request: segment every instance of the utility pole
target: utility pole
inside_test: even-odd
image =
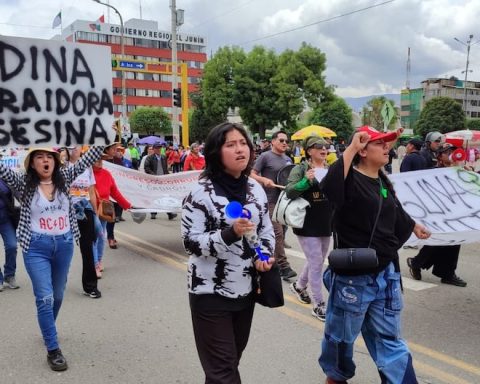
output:
[[[170,0],[171,16],[171,38],[172,60],[172,81],[171,85],[172,95],[172,117],[173,139],[174,143],[180,144],[179,123],[179,111],[177,106],[173,102],[174,89],[178,87],[177,55],[177,27],[183,24],[183,10],[176,10],[176,0]]]
[[[469,70],[469,60],[470,50],[472,43],[473,35],[472,33],[467,41],[468,42],[464,42],[455,37],[454,40],[455,40],[463,45],[465,45],[467,48],[466,69],[461,73],[465,73],[464,86],[463,108],[465,113],[466,117],[469,117],[467,110],[467,86],[468,72],[472,72],[472,70]],[[480,42],[478,41],[473,44]]]

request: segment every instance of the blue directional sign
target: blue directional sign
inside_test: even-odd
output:
[[[122,61],[119,61],[119,67],[122,68],[127,68],[132,69],[141,70],[145,69],[145,64],[141,62]]]

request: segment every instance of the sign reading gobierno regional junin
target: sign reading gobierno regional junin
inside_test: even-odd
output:
[[[70,146],[75,144],[104,145],[112,143],[116,132],[112,129],[113,117],[111,64],[111,53],[109,47],[70,43],[62,41],[31,39],[0,36],[0,147]]]

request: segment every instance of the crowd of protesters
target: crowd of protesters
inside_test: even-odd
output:
[[[412,232],[421,240],[429,237],[429,230],[416,222],[404,211],[387,176],[393,172],[393,159],[399,159],[401,172],[453,166],[452,153],[456,148],[446,143],[439,132],[430,132],[423,141],[414,137],[396,153],[394,144],[401,132],[381,133],[367,126],[358,129],[347,144],[313,135],[291,144],[287,132],[277,130],[270,140],[264,139],[254,145],[241,125],[225,123],[212,129],[205,143],[193,143],[188,147],[159,141],[141,148],[133,140],[124,145],[117,141],[106,147],[34,148],[25,157],[25,172],[17,172],[0,163],[0,228],[5,250],[5,265],[0,274],[0,290],[19,288],[15,279],[18,242],[23,253],[24,262],[33,287],[39,325],[47,351],[47,362],[53,371],[63,371],[69,366],[59,346],[55,323],[62,303],[75,241],[79,244],[82,258],[82,284],[85,296],[96,299],[103,297],[97,285],[104,270],[105,245],[117,250],[114,231],[116,223],[123,221],[122,212],[133,208],[119,189],[111,173],[102,166],[104,161],[157,176],[186,171],[202,171],[197,186],[185,199],[181,224],[182,239],[189,258],[189,297],[196,345],[207,383],[240,383],[239,362],[248,340],[254,312],[253,286],[258,272],[268,272],[274,264],[300,303],[312,304],[312,316],[326,323],[319,362],[329,384],[343,383],[354,376],[353,345],[361,331],[370,354],[377,365],[383,383],[417,383],[409,349],[397,329],[402,308],[398,251]],[[303,227],[293,229],[306,258],[301,274],[296,281],[290,281],[297,276],[285,254],[285,227],[272,220],[273,210],[283,187],[289,199],[303,198],[310,202]],[[455,274],[460,246],[429,247],[424,245],[417,256],[406,259],[413,279],[421,280],[421,270],[433,267],[433,274],[441,278],[442,283],[463,287],[468,284]],[[344,248],[375,248],[378,265],[374,267],[323,268],[333,231],[335,247]],[[249,210],[250,216],[230,220],[225,217],[224,206],[231,201],[238,201]],[[115,199],[115,220],[99,219],[100,203]],[[243,236],[256,231],[264,259],[254,252]],[[321,170],[327,175],[320,183],[315,176]],[[20,209],[16,219],[14,197],[18,198]],[[322,281],[329,293],[327,298],[322,291]],[[168,219],[173,220],[178,215],[168,212]],[[361,292],[353,302],[352,292]],[[278,176],[286,171],[284,181]]]

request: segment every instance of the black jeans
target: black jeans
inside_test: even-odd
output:
[[[93,216],[93,212],[90,210],[84,210],[86,218],[83,220],[77,220],[81,237],[79,241],[83,267],[82,274],[82,283],[84,291],[88,293],[97,288],[97,280],[93,252],[93,246],[96,239]]]
[[[254,309],[253,299],[251,305],[240,311],[224,311],[220,310],[212,311],[195,309],[191,308],[191,313],[196,345],[199,356],[205,375],[205,384],[241,384],[240,375],[238,369],[241,356],[247,344],[250,332]]]

